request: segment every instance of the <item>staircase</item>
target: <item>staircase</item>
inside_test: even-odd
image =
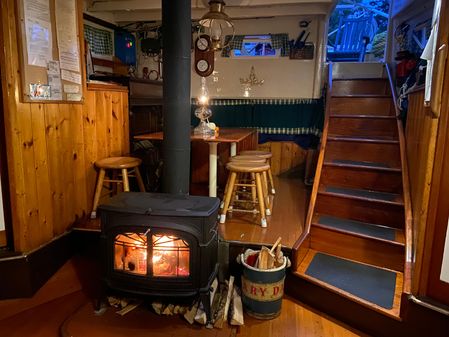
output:
[[[293,273],[288,277],[286,289],[288,293],[360,329],[378,336],[382,335],[391,336],[401,319],[401,305],[403,294],[409,292],[409,254],[406,245],[410,240],[407,233],[408,213],[408,185],[404,190],[403,181],[404,166],[401,157],[402,126],[397,121],[388,78],[348,79],[329,80],[325,125],[315,180],[304,233],[294,246],[293,257]]]

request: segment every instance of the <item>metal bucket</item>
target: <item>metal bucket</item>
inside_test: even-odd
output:
[[[280,315],[281,309],[282,299],[284,291],[284,285],[287,263],[287,259],[285,256],[283,265],[274,269],[262,270],[253,267],[247,264],[242,253],[240,257],[243,268],[243,274],[241,279],[242,283],[242,300],[245,311],[251,316],[260,319],[271,319]]]

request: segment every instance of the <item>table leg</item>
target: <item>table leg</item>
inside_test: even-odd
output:
[[[217,149],[218,143],[214,142],[209,142],[209,196],[212,197],[216,197],[217,195],[217,164],[218,158]]]
[[[231,157],[236,156],[237,152],[237,144],[236,142],[232,142],[230,145],[230,155]]]

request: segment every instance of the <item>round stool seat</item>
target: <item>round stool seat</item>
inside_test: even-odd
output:
[[[242,162],[234,161],[236,162],[231,162],[227,163],[226,168],[231,171],[242,172],[246,172],[253,173],[266,171],[270,168],[269,164],[264,163],[250,162]]]
[[[229,158],[230,162],[242,162],[261,163],[266,163],[266,159],[262,158],[258,156],[244,155],[238,155]]]
[[[132,157],[107,157],[109,158],[104,158],[99,160],[95,162],[95,164],[98,168],[109,169],[122,169],[133,168],[138,166],[142,163],[141,159]]]
[[[272,158],[272,153],[267,151],[252,150],[248,150],[246,151],[242,151],[241,150],[240,155],[245,155],[256,156],[267,159]]]

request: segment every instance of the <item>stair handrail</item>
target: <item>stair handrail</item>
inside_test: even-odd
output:
[[[311,193],[308,210],[304,227],[304,229],[300,236],[293,246],[293,251],[298,250],[309,234],[314,211],[317,194],[318,192],[319,184],[322,168],[324,161],[324,157],[325,149],[327,141],[328,129],[330,110],[330,104],[332,88],[332,62],[326,63],[327,69],[327,77],[325,99],[325,112],[322,136],[321,139],[319,153],[312,191]],[[295,266],[297,261],[294,261]]]
[[[413,262],[413,231],[412,227],[413,222],[412,207],[410,193],[410,188],[408,166],[406,147],[403,125],[400,116],[400,110],[397,104],[397,96],[389,64],[385,63],[386,74],[388,79],[392,95],[397,122],[399,139],[401,163],[402,169],[402,176],[403,194],[404,204],[405,226],[404,230],[405,236],[405,257],[404,272],[403,293],[410,294],[411,292],[412,266]]]

